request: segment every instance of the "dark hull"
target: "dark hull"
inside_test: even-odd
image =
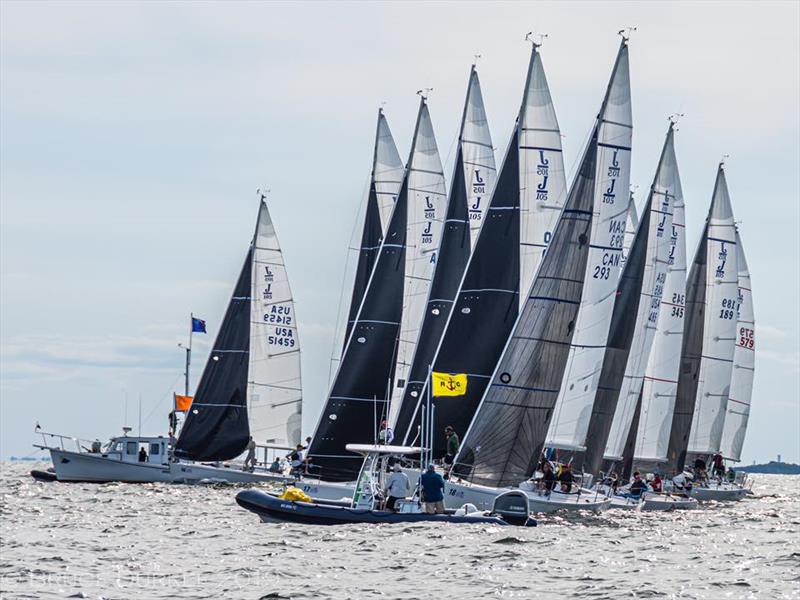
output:
[[[41,470],[35,469],[30,471],[30,474],[35,480],[49,482],[58,480],[57,475],[51,470],[47,470],[45,471]]]
[[[297,502],[282,500],[258,490],[244,490],[237,494],[236,501],[240,506],[257,514],[265,522],[289,522],[313,525],[337,525],[363,523],[402,523],[435,522],[504,525],[509,523],[498,517],[490,516],[455,516],[451,514],[415,514],[370,510],[358,510],[335,505]]]

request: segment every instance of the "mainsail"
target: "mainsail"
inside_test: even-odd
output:
[[[309,452],[312,462],[321,478],[331,481],[349,481],[356,477],[363,461],[361,456],[346,451],[345,444],[375,441],[379,421],[385,414],[389,384],[393,375],[405,299],[404,292],[407,269],[407,251],[416,259],[423,251],[421,239],[425,229],[424,212],[428,202],[440,202],[438,194],[422,193],[430,180],[422,177],[412,178],[411,171],[430,164],[435,145],[424,99],[420,105],[409,161],[376,262],[327,399],[320,416]],[[437,218],[441,222],[443,212],[433,214],[430,225],[432,231]],[[415,180],[417,190],[409,189]]]
[[[677,162],[675,158],[674,124],[670,123],[653,182],[631,250],[630,259],[625,265],[614,305],[607,348],[587,435],[585,469],[593,474],[598,472],[604,456],[620,461],[642,388],[642,381],[652,345],[667,274],[672,226],[672,213],[676,191],[679,187]]]
[[[668,459],[676,471],[683,471],[691,435],[691,451],[705,453],[718,451],[721,437],[731,377],[736,323],[736,305],[738,290],[738,273],[733,215],[723,168],[721,163],[717,175],[710,210],[686,284],[686,306],[680,368],[668,450]]]
[[[371,175],[357,262],[354,277],[349,310],[342,344],[346,344],[352,324],[356,317],[379,252],[384,230],[387,224],[402,181],[404,168],[382,109],[379,109]]]
[[[750,275],[739,233],[737,229],[736,240],[738,259],[738,276],[737,331],[730,391],[720,451],[726,459],[738,462],[740,459],[748,422],[752,395],[755,361],[755,330]]]
[[[645,372],[642,389],[642,399],[634,455],[637,461],[657,462],[666,461],[671,424],[675,400],[683,334],[686,286],[686,251],[684,203],[678,172],[676,167],[674,190],[673,215],[669,249],[667,274],[652,347]]]
[[[254,237],[215,342],[205,367],[194,399],[176,446],[176,456],[193,460],[227,460],[238,456],[245,448],[251,435],[259,444],[291,445],[299,442],[301,435],[301,391],[300,352],[295,310],[282,253],[266,204],[262,198]]]
[[[463,219],[465,211],[454,205],[455,215],[445,214],[449,211],[444,174],[425,97],[421,97],[414,142],[407,175],[408,181],[408,225],[403,306],[396,356],[396,361],[390,396],[395,407],[389,415],[392,422],[410,381],[420,381],[418,369],[412,374],[411,370],[424,321],[429,312],[427,308],[429,299],[440,297],[430,295],[434,275],[439,257],[445,219]],[[455,269],[453,276],[458,281],[463,273],[464,261],[457,261],[445,267]],[[449,289],[441,290],[445,295],[440,298],[452,300],[456,290],[454,286]],[[448,240],[448,246],[468,241],[465,229],[461,240]]]
[[[476,483],[497,487],[515,485],[526,479],[533,473],[542,448],[566,362],[579,306],[590,248],[589,237],[593,215],[594,184],[596,175],[597,130],[596,126],[550,243],[528,294],[522,310],[456,458],[455,473]]]
[[[466,393],[462,396],[435,399],[436,431],[441,432],[445,425],[451,425],[459,434],[465,431],[483,394],[518,314],[520,289],[527,290],[539,261],[547,246],[564,200],[565,182],[559,128],[539,52],[533,46],[522,104],[484,221],[468,264],[432,365],[433,371],[449,373],[464,373],[467,377]],[[444,438],[437,435],[434,439],[434,454],[440,456],[444,450]],[[425,394],[423,387],[410,422],[417,421],[420,403]],[[416,435],[410,427],[404,437],[409,443]]]
[[[404,386],[400,386],[397,375],[390,408],[390,422],[394,428],[395,436],[401,439],[409,427],[431,363],[439,343],[470,254],[472,236],[477,236],[496,178],[495,160],[477,72],[473,64],[470,74],[460,132],[452,183],[448,200],[442,237],[424,316],[411,366]]]
[[[581,449],[585,442],[603,361],[619,277],[629,196],[632,123],[628,48],[627,39],[623,36],[599,116],[600,124],[598,136],[597,177],[595,181],[594,216],[592,221],[591,246],[581,304],[566,370],[548,435],[547,446],[570,449]]]

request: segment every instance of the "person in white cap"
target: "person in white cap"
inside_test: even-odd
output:
[[[393,472],[387,478],[385,482],[385,487],[384,491],[387,496],[386,509],[390,511],[394,511],[397,500],[405,499],[411,488],[408,476],[403,472],[399,463],[394,463]]]

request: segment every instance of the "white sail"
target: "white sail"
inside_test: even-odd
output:
[[[723,168],[720,164],[707,225],[706,234],[700,243],[706,245],[707,258],[706,267],[706,288],[703,341],[697,391],[688,449],[691,454],[708,454],[719,452],[730,387],[737,325],[738,271],[734,218]]]
[[[525,305],[526,299],[524,292],[529,289],[551,237],[554,228],[566,198],[566,182],[559,125],[540,55],[534,48],[529,68],[520,116],[518,149],[519,159],[521,225],[520,230],[520,309]]]
[[[266,204],[262,199],[254,238],[251,280],[251,317],[248,386],[248,416],[250,433],[258,444],[295,445],[301,440],[301,411],[302,399],[300,350],[295,309],[282,253]]]
[[[600,124],[596,142],[597,146],[596,183],[589,256],[585,283],[568,362],[548,436],[547,446],[571,449],[580,448],[584,445],[603,361],[615,296],[621,270],[621,258],[629,198],[632,123],[628,49],[624,40],[619,51],[600,114]]]
[[[624,238],[621,259],[621,270],[623,269],[629,253],[637,229],[639,225],[639,217],[635,202],[633,191],[631,191],[630,196],[627,215]]]
[[[478,77],[474,68],[471,74],[460,139],[460,143],[463,156],[464,180],[466,184],[468,214],[470,229],[470,248],[473,249],[489,203],[496,179],[496,167],[494,151]]]
[[[376,136],[372,175],[372,180],[378,201],[378,205],[381,217],[382,228],[385,232],[393,206],[401,185],[404,173],[404,165],[397,149],[386,119],[380,110]]]
[[[662,301],[672,247],[672,229],[674,203],[681,190],[674,146],[674,130],[671,124],[651,191],[649,210],[647,245],[641,290],[631,346],[605,451],[607,458],[621,460],[642,387],[645,371],[651,352]]]
[[[423,98],[420,105],[408,171],[408,201],[405,275],[404,280],[403,306],[396,358],[394,384],[390,395],[402,394],[414,356],[436,262],[436,257],[440,243],[447,202],[444,176],[427,104]]]
[[[740,459],[748,422],[753,387],[755,360],[755,328],[750,275],[738,230],[736,236],[738,260],[738,319],[730,391],[720,451],[725,458],[738,462]]]
[[[634,456],[643,461],[666,461],[677,388],[677,383],[683,336],[686,283],[686,251],[684,203],[679,177],[676,169],[673,215],[669,249],[667,274],[652,347],[645,372],[642,390],[642,403]]]

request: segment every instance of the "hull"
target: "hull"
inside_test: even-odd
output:
[[[90,482],[94,483],[117,482],[141,483],[162,482],[172,482],[172,477],[169,465],[125,462],[97,454],[72,452],[58,449],[50,449],[51,458],[58,481],[65,482]]]
[[[435,515],[420,513],[400,513],[372,510],[358,510],[341,506],[281,500],[258,490],[245,490],[237,494],[236,501],[241,507],[258,515],[264,523],[281,523],[288,522],[312,525],[338,525],[367,523],[372,524],[415,523],[425,522],[475,524],[508,525],[499,517],[443,514]]]
[[[694,499],[679,495],[652,493],[647,492],[643,494],[642,505],[642,510],[651,511],[680,510],[688,510],[698,508],[698,501]]]
[[[716,483],[711,483],[707,486],[694,485],[690,493],[691,497],[700,502],[717,501],[736,501],[740,500],[746,495],[748,490],[742,487],[725,483],[720,484]]]
[[[531,512],[542,513],[551,513],[559,511],[588,511],[601,512],[609,508],[611,502],[604,495],[586,491],[568,494],[554,491],[548,494],[542,492],[527,490],[523,490],[528,498]],[[512,489],[493,488],[477,485],[473,485],[448,481],[446,485],[445,496],[445,507],[450,508],[457,508],[466,503],[474,504],[479,510],[491,510],[495,498],[501,494]]]

